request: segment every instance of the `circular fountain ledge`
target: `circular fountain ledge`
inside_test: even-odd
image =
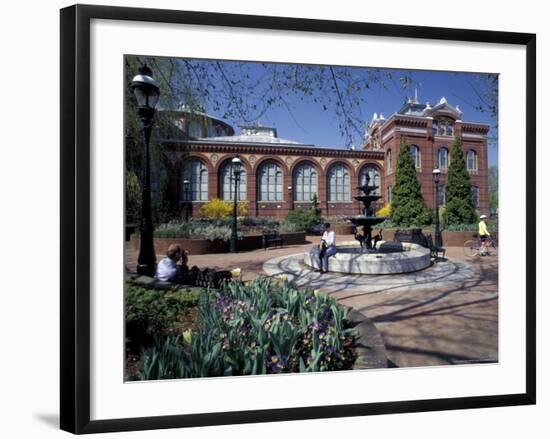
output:
[[[337,253],[333,256],[329,257],[329,271],[341,273],[368,274],[392,274],[407,273],[422,270],[430,266],[431,262],[430,254],[430,250],[414,243],[408,243],[386,242],[383,241],[379,243],[375,252],[370,252],[366,250],[362,250],[359,244],[355,242],[345,242],[337,246]],[[309,266],[316,267],[315,258],[313,250],[304,254],[304,263]]]

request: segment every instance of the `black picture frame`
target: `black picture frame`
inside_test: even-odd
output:
[[[461,409],[534,404],[536,400],[536,317],[535,313],[536,271],[536,185],[536,38],[536,34],[473,30],[275,17],[117,7],[75,5],[61,10],[61,240],[61,280],[60,423],[61,429],[77,434],[152,429],[311,419],[318,418]],[[90,212],[90,22],[94,19],[119,20],[297,31],[455,41],[511,44],[526,46],[526,143],[527,147],[526,216],[526,322],[525,393],[438,399],[276,409],[217,413],[188,414],[120,419],[90,420]]]

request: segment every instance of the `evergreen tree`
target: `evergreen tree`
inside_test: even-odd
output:
[[[446,199],[446,216],[447,224],[451,224],[472,223],[476,222],[476,214],[472,199],[471,184],[461,140],[456,137],[451,150],[451,158],[448,170],[447,181],[445,189]]]
[[[399,152],[396,176],[396,182],[392,192],[391,211],[391,221],[397,225],[408,227],[425,225],[431,223],[431,212],[425,207],[420,184],[417,178],[415,164],[410,153],[409,148],[405,141],[402,141]]]

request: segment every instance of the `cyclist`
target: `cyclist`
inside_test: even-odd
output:
[[[483,256],[487,256],[490,254],[489,253],[485,244],[486,241],[490,234],[488,230],[486,225],[485,220],[488,217],[485,215],[481,215],[480,220],[478,224],[478,232],[481,243],[480,246],[480,255]]]

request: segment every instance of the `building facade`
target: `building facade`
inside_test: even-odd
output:
[[[161,140],[171,200],[190,216],[197,216],[201,206],[215,197],[229,201],[235,197],[231,161],[237,155],[242,161],[244,171],[239,184],[237,199],[248,202],[250,215],[283,218],[292,210],[309,207],[315,194],[323,216],[359,214],[361,207],[352,197],[360,194],[357,187],[363,184],[368,173],[371,184],[375,183],[382,198],[377,207],[381,207],[391,200],[399,149],[402,141],[406,142],[414,159],[425,202],[428,207],[434,208],[435,192],[431,171],[437,168],[441,170],[439,205],[445,204],[444,189],[452,142],[456,136],[461,138],[472,183],[472,196],[478,211],[485,213],[489,211],[487,141],[488,125],[462,121],[459,106],[453,107],[443,97],[437,105],[420,104],[417,99],[408,99],[402,108],[387,119],[382,115],[374,115],[365,133],[365,141],[361,149],[324,148],[279,138],[275,128],[259,126],[243,126],[239,135],[226,123],[208,115],[192,113],[183,109],[172,114],[179,134]]]

